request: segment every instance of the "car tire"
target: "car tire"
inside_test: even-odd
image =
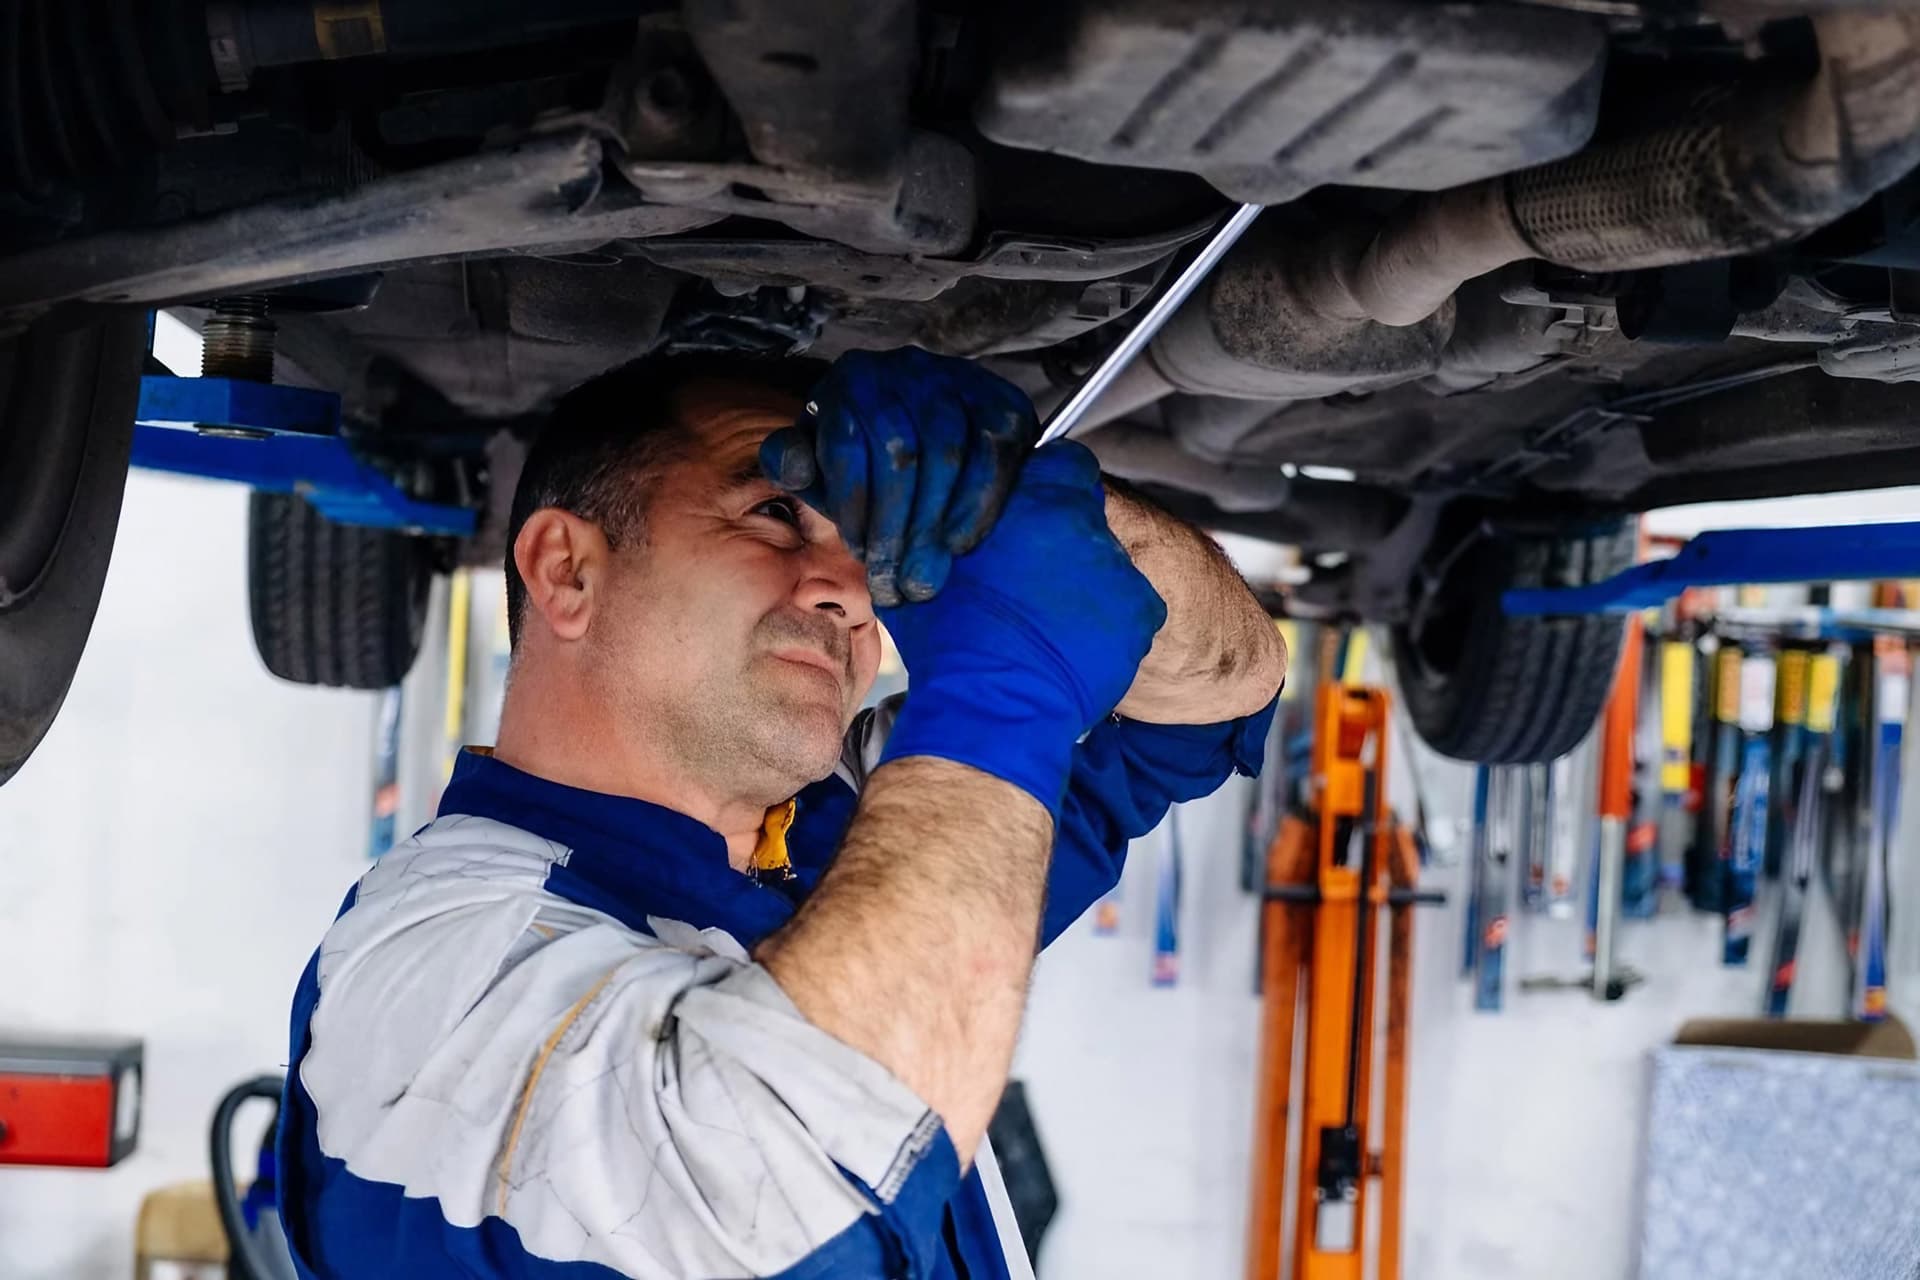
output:
[[[44,736],[67,695],[96,614],[111,554],[124,492],[146,343],[144,316],[129,313],[77,326],[37,326],[19,337],[0,342],[0,784],[15,774]]]
[[[1392,648],[1400,689],[1414,727],[1431,747],[1449,757],[1485,764],[1543,763],[1560,757],[1577,745],[1595,723],[1611,690],[1625,622],[1616,616],[1517,617],[1504,614],[1500,597],[1509,588],[1579,586],[1609,577],[1632,563],[1636,539],[1631,523],[1610,522],[1600,527],[1561,537],[1476,533],[1465,547],[1455,542],[1440,553],[1429,596],[1411,623],[1392,629]]]
[[[292,683],[361,689],[386,689],[399,683],[413,665],[421,643],[435,561],[431,541],[386,530],[332,523],[302,498],[287,493],[254,492],[249,507],[249,588],[251,623],[257,651],[270,673]]]

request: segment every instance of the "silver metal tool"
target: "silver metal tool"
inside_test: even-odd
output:
[[[1118,345],[1090,372],[1078,388],[1049,417],[1035,447],[1041,446],[1067,435],[1110,384],[1139,355],[1177,309],[1258,216],[1263,206],[1250,203],[1242,205],[1214,234],[1210,241]]]

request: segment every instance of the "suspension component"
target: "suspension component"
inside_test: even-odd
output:
[[[108,172],[172,143],[182,128],[205,128],[209,87],[214,83],[203,5],[197,0],[9,0],[0,6],[0,188],[38,201],[48,195],[56,182]]]
[[[235,379],[269,384],[273,383],[276,327],[271,319],[269,298],[263,295],[241,295],[211,300],[202,331],[201,377]],[[201,422],[195,426],[200,435],[264,441],[272,432],[247,426]]]
[[[276,327],[271,318],[269,298],[263,295],[241,295],[213,300],[209,305],[210,312],[203,326],[201,376],[235,378],[268,383],[273,382]]]
[[[533,7],[516,0],[278,0],[0,0],[0,193],[43,202],[61,185],[134,166],[184,133],[209,129],[211,104],[218,95],[248,89],[256,70],[392,53],[412,57],[438,56],[556,39],[588,28],[630,25],[643,7],[635,0],[550,0]]]
[[[208,0],[206,26],[212,33],[212,58],[222,88],[229,92],[246,86],[256,71],[266,68],[389,54],[407,57],[437,56],[530,44],[593,27],[631,24],[645,6],[634,0],[547,0],[535,6],[516,0],[330,0]]]

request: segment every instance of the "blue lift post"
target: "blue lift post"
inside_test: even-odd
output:
[[[1690,587],[1883,579],[1920,576],[1920,522],[1899,523],[1710,531],[1696,536],[1670,558],[1635,565],[1601,582],[1573,588],[1535,588],[1508,590],[1502,597],[1503,611],[1514,616],[1627,614],[1655,607]]]
[[[470,508],[419,501],[403,491],[387,476],[355,455],[341,433],[340,397],[331,392],[219,377],[189,378],[150,375],[143,377],[132,446],[132,464],[143,468],[239,482],[263,490],[299,494],[330,521],[424,534],[468,536],[476,529],[477,513]]]

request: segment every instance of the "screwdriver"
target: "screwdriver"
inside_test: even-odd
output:
[[[1035,447],[1043,446],[1067,435],[1104,391],[1130,365],[1185,300],[1258,216],[1264,206],[1248,203],[1240,206],[1134,327],[1087,376],[1077,389],[1049,416]]]

